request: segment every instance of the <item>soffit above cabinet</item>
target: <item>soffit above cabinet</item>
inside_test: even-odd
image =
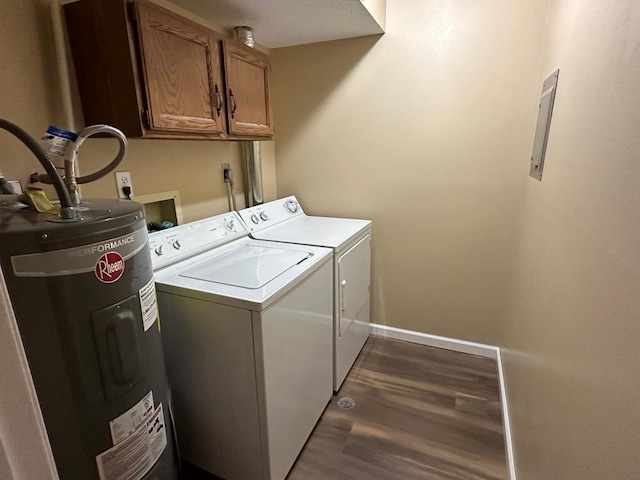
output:
[[[264,47],[275,48],[371,35],[384,33],[384,20],[386,0],[169,0],[170,2],[214,23],[231,30],[236,26],[248,26],[253,28],[255,41]]]

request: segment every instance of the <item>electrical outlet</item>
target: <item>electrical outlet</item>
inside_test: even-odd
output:
[[[133,196],[132,183],[131,176],[130,172],[114,172],[118,194],[118,198],[123,199],[127,199]],[[125,193],[125,187],[129,187],[129,194]]]
[[[222,179],[224,183],[229,183],[229,180],[228,177],[224,174],[230,169],[230,165],[227,163],[223,163],[222,165],[221,163],[222,173]]]

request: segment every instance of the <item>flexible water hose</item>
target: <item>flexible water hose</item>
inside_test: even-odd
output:
[[[70,145],[65,156],[65,182],[69,191],[73,204],[76,205],[80,203],[79,195],[77,185],[92,182],[101,178],[114,169],[125,158],[128,142],[126,137],[120,130],[108,125],[99,124],[87,127],[80,132],[74,144]],[[77,163],[77,153],[79,148],[87,138],[99,133],[107,133],[116,138],[119,142],[119,150],[115,158],[105,167],[91,174],[76,177]],[[34,174],[30,177],[32,182],[52,183],[50,176],[47,174]]]
[[[108,125],[99,124],[87,127],[78,133],[78,138],[75,143],[76,145],[76,151],[81,146],[85,139],[98,133],[109,133],[119,141],[119,150],[115,158],[105,167],[91,174],[81,176],[76,178],[77,183],[82,184],[89,183],[101,178],[114,169],[125,157],[128,142],[126,136],[118,129]]]
[[[118,165],[125,156],[127,144],[127,139],[121,131],[108,125],[100,124],[87,127],[78,133],[77,139],[67,150],[64,155],[65,171],[65,176],[64,180],[70,195],[73,205],[80,205],[80,198],[78,184],[83,183],[88,183],[98,179],[105,175]],[[77,163],[77,153],[79,148],[87,138],[98,133],[107,133],[118,139],[119,143],[119,151],[114,160],[105,167],[89,175],[82,177],[76,177]]]
[[[69,192],[58,174],[55,167],[48,158],[45,153],[35,139],[34,139],[18,126],[4,119],[0,119],[0,127],[12,134],[20,140],[36,157],[46,171],[50,178],[55,189],[61,204],[61,209],[60,216],[64,219],[73,219],[77,217],[72,207],[72,202]]]
[[[230,211],[237,211],[236,199],[234,189],[234,179],[233,172],[231,168],[226,168],[224,172],[225,178],[225,182],[228,186],[228,193],[229,207]]]

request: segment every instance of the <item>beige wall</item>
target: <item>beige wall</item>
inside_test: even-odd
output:
[[[308,213],[374,219],[374,265],[373,322],[480,342],[500,344],[504,338],[520,210],[534,130],[546,3],[533,0],[513,2],[507,0],[470,2],[405,0],[388,2],[386,35],[272,50],[278,189],[278,196],[297,194]]]
[[[190,221],[214,215],[228,211],[227,187],[222,181],[221,163],[229,163],[234,172],[235,190],[238,208],[245,207],[242,181],[243,163],[241,159],[241,144],[237,142],[222,142],[132,139],[129,143],[128,156],[116,170],[131,171],[135,195],[140,195],[171,190],[179,190],[182,206],[184,221]],[[82,173],[88,173],[98,170],[112,159],[117,149],[117,141],[108,139],[95,139],[87,142],[79,151],[79,160]],[[270,200],[275,198],[275,163],[273,142],[262,142],[263,167],[265,198]],[[103,178],[82,188],[82,192],[85,197],[111,198],[116,195],[115,179],[112,173]]]
[[[514,282],[506,354],[506,369],[520,480],[618,480],[639,478],[640,460],[637,451],[640,440],[640,293],[640,113],[640,3],[631,1],[585,2],[577,0],[553,0],[540,82],[557,67],[561,70],[542,184],[533,180],[526,182],[526,199],[519,238],[518,269]]]

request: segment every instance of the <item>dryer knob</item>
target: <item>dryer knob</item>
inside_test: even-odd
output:
[[[259,219],[257,215],[256,214],[252,214],[250,218],[251,218],[251,220],[254,224],[258,224],[259,223]]]
[[[181,244],[179,240],[177,240],[173,242],[173,247],[177,250],[179,250],[181,248]]]
[[[155,251],[156,255],[159,256],[163,255],[163,248],[161,244],[160,246],[156,247],[154,251]]]
[[[225,226],[227,229],[228,230],[233,231],[235,225],[234,224],[234,220],[232,219],[230,219],[225,222]]]
[[[269,218],[266,212],[262,212],[260,213],[260,217],[263,221],[267,221]]]

